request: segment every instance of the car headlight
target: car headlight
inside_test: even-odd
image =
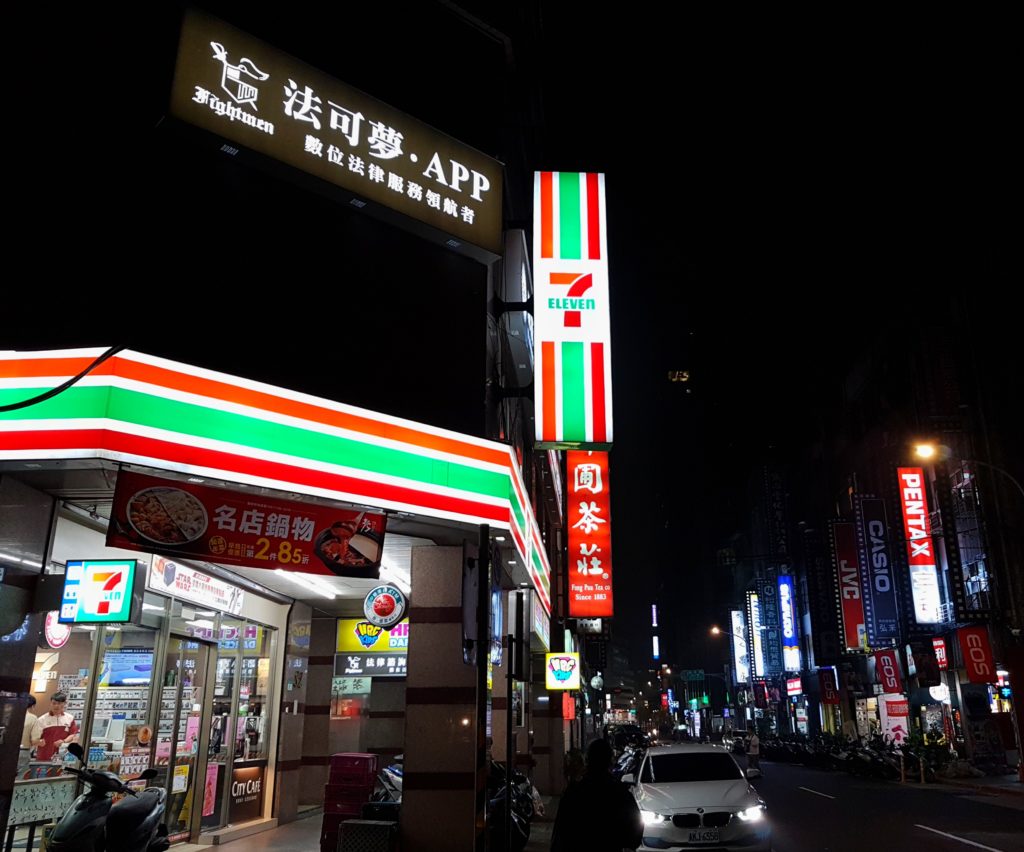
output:
[[[750,822],[760,820],[764,814],[764,806],[759,804],[738,812],[737,815],[741,820]]]
[[[668,821],[670,817],[650,811],[645,810],[641,810],[642,819],[645,825],[656,825]]]

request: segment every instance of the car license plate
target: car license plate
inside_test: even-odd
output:
[[[719,828],[703,828],[688,831],[688,843],[703,842],[719,842],[720,838]]]

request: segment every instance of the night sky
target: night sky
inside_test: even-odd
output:
[[[613,459],[618,635],[639,634],[654,594],[697,644],[680,653],[706,654],[707,607],[725,607],[706,580],[714,550],[742,520],[742,488],[753,464],[785,460],[816,431],[820,412],[835,402],[835,383],[866,341],[947,310],[947,294],[967,291],[996,334],[1013,329],[1013,314],[998,309],[1018,287],[1009,259],[1012,104],[1008,28],[995,21],[821,18],[747,17],[735,10],[718,21],[655,5],[599,14],[592,3],[463,4],[510,39],[511,48],[441,3],[400,3],[362,9],[297,2],[263,11],[239,3],[211,3],[209,11],[507,163],[519,182],[510,192],[509,219],[529,221],[525,201],[533,168],[607,173],[616,433]],[[0,349],[126,343],[134,348],[478,434],[482,423],[483,267],[209,152],[185,149],[160,128],[172,67],[178,7],[167,4],[125,18],[91,8],[51,17],[24,9],[15,25],[26,72],[9,87],[20,155],[7,161],[16,193],[8,251],[16,273],[5,288]],[[690,370],[689,384],[668,382],[669,370]]]

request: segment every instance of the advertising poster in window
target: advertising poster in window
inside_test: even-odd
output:
[[[183,558],[188,557],[219,563],[333,576],[378,579],[386,522],[384,514],[328,507],[244,494],[191,482],[164,479],[123,471],[118,476],[107,540],[108,546],[148,552],[157,549]],[[160,580],[169,588],[175,584],[177,566],[168,577],[166,561]],[[204,588],[204,594],[215,594],[215,590]]]

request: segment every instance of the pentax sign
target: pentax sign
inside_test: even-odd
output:
[[[569,567],[569,616],[575,618],[603,618],[613,616],[612,564],[608,452],[569,451],[567,455],[568,498],[567,517],[569,522],[568,537]]]
[[[475,252],[461,246],[457,249],[486,262],[501,254],[502,167],[499,162],[403,113],[202,12],[190,9],[184,15],[169,109],[173,117],[350,192],[361,207],[370,201],[372,212],[392,211],[422,226],[483,250]]]
[[[934,544],[931,533],[929,511],[923,468],[898,468],[900,495],[915,618],[918,624],[936,624],[941,622],[941,604]]]

